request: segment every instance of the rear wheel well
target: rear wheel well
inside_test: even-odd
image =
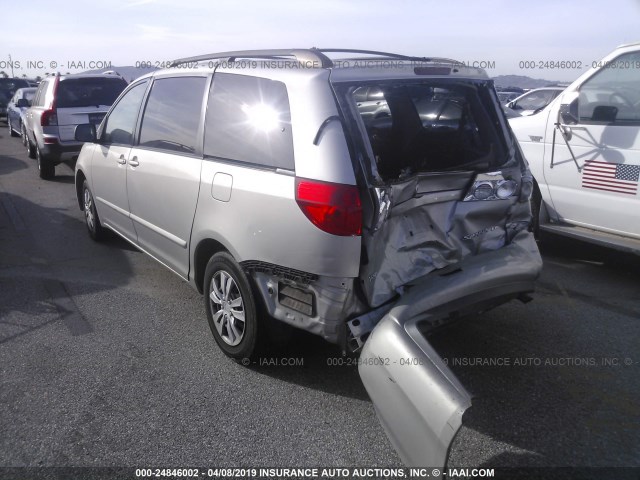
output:
[[[205,271],[209,260],[216,253],[223,251],[229,253],[227,249],[218,241],[211,239],[205,239],[200,242],[195,249],[194,260],[194,278],[196,286],[199,292],[203,293]]]
[[[84,210],[83,195],[83,184],[86,178],[82,171],[80,169],[76,175],[75,187],[76,189],[76,194],[79,207],[82,210]]]

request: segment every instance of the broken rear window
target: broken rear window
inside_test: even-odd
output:
[[[417,173],[462,170],[486,171],[500,167],[507,162],[508,158],[504,132],[498,120],[488,84],[423,82],[401,83],[396,81],[365,84],[340,88],[351,107],[355,106],[361,130],[365,129],[368,142],[367,149],[374,159],[378,173],[384,181],[402,180]]]

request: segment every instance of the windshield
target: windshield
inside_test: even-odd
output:
[[[539,90],[527,94],[518,100],[514,108],[520,110],[537,110],[543,108],[551,102],[560,92],[559,90]]]
[[[57,108],[83,107],[92,106],[111,106],[127,85],[123,78],[95,77],[93,78],[69,78],[61,80],[57,90],[57,97],[56,104]]]
[[[378,175],[385,181],[401,180],[418,173],[463,170],[486,171],[503,166],[509,158],[505,131],[498,119],[497,108],[488,83],[434,81],[404,82],[392,81],[337,87],[352,112],[357,112],[354,119],[366,133],[365,148],[373,158]]]

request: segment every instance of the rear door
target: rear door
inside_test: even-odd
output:
[[[55,102],[60,140],[70,142],[75,140],[75,127],[79,124],[91,123],[98,126],[113,103],[128,84],[120,77],[105,76],[101,77],[86,77],[82,78],[62,77],[57,87]]]
[[[189,243],[199,190],[202,159],[203,118],[205,106],[205,92],[210,78],[204,75],[186,75],[154,79],[144,110],[137,145],[132,149],[128,163],[127,190],[131,214],[140,247],[183,277],[187,278],[189,265]]]
[[[131,87],[112,109],[103,126],[100,135],[100,141],[92,156],[91,182],[98,213],[102,223],[111,227],[135,243],[136,235],[130,216],[130,211],[126,187],[127,163],[129,158],[141,106],[149,81],[144,80]]]
[[[609,65],[585,80],[577,89],[577,98],[566,107],[574,116],[576,123],[566,127],[572,134],[568,142],[572,152],[557,131],[553,144],[554,121],[547,122],[544,173],[554,208],[563,221],[627,236],[640,237],[640,196],[638,187],[640,172],[640,67],[640,51],[624,54],[606,64]],[[551,120],[557,119],[557,110],[551,113]],[[567,102],[564,95],[558,104]]]

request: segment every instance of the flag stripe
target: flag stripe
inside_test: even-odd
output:
[[[597,168],[590,167],[586,167],[585,169],[584,167],[584,171],[598,172],[605,173],[610,173],[615,175],[616,171],[616,169],[615,168],[611,169]]]
[[[609,178],[590,175],[584,175],[583,178],[584,181],[588,180],[597,181],[603,182],[611,184],[615,184],[633,186],[635,187],[637,184],[637,182],[634,182],[622,180],[611,180],[607,179]]]
[[[599,190],[609,191],[619,193],[630,194],[635,195],[635,191],[633,192],[621,191],[613,189],[598,187],[586,185],[583,185],[583,187],[588,188]]]
[[[619,187],[614,185],[610,185],[605,183],[597,183],[585,182],[581,185],[586,188],[607,187],[620,192],[631,193],[636,193],[636,187]]]
[[[608,166],[612,164],[608,162],[604,162],[595,160],[588,160],[584,163],[587,164],[597,164],[606,165]],[[613,165],[617,165],[618,164],[614,164]]]

